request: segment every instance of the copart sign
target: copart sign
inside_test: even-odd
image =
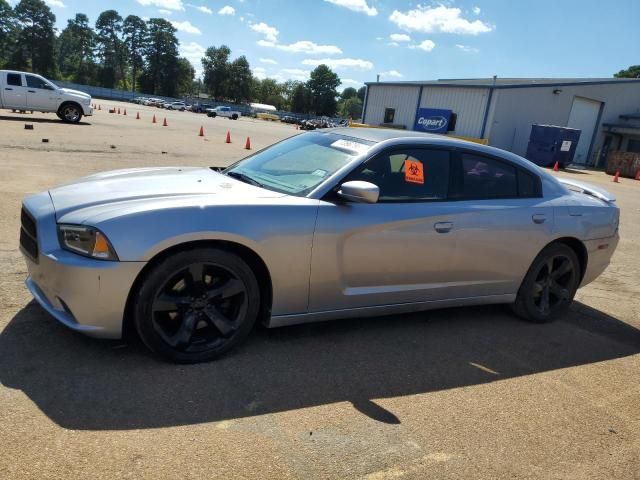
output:
[[[445,133],[448,131],[448,127],[451,116],[451,110],[424,108],[419,108],[417,112],[414,130],[432,133]]]

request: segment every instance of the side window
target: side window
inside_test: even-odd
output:
[[[25,75],[28,88],[44,89],[46,84],[43,80],[37,77],[30,75]]]
[[[395,109],[393,108],[385,108],[384,118],[384,122],[382,123],[388,123],[390,124],[394,122],[395,113]]]
[[[532,174],[525,172],[519,169],[517,172],[518,187],[518,191],[519,197],[523,197],[528,198],[535,197],[539,196],[539,192],[538,183],[537,179]]]
[[[449,182],[450,152],[443,150],[421,149],[406,149],[384,153],[368,161],[345,180],[360,180],[367,181],[376,185],[380,188],[379,202],[407,202],[441,200],[447,198]]]
[[[462,155],[462,194],[463,198],[477,199],[508,198],[518,197],[518,182],[515,167],[488,157],[464,153]]]
[[[21,74],[9,73],[7,75],[7,85],[12,86],[22,86],[21,78]]]

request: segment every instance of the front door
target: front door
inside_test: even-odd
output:
[[[452,239],[450,216],[455,206],[446,201],[449,185],[450,152],[446,150],[412,148],[388,151],[371,159],[354,171],[343,181],[360,180],[371,182],[380,188],[380,199],[376,204],[346,203],[329,198],[322,201],[319,209],[313,245],[311,271],[309,312],[315,312],[372,306],[419,302],[447,299],[449,283],[453,281],[449,267],[454,258],[455,243]]]
[[[58,103],[58,95],[56,91],[52,89],[51,85],[40,78],[33,75],[25,74],[25,76],[27,87],[27,107],[29,110],[42,111],[55,111]]]
[[[13,73],[7,72],[4,83],[2,94],[2,103],[4,108],[11,109],[24,110],[26,107],[26,92],[27,88],[23,86],[23,75],[19,73]]]

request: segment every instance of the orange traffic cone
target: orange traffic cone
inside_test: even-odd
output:
[[[124,110],[124,114],[126,117],[127,113],[126,109],[124,109]]]
[[[166,127],[168,126],[168,124],[165,116],[163,123],[164,124],[161,126]]]
[[[560,162],[556,161],[553,168],[553,171],[557,172],[558,170],[559,172],[559,163]]]
[[[619,183],[619,178],[620,172],[618,171],[616,171],[613,181],[613,182],[618,183]]]
[[[225,143],[231,143],[231,140],[230,131],[228,131],[226,136],[226,140]]]
[[[640,169],[637,170],[639,171],[637,171],[635,176],[635,180],[640,180]]]
[[[247,137],[245,145],[245,149],[247,150],[251,150],[251,146],[250,139],[251,138]]]
[[[136,117],[137,121],[138,120],[140,119],[140,115],[139,112],[137,112]]]
[[[204,135],[204,131],[203,126],[201,126],[199,132],[198,136],[203,137]]]
[[[121,114],[120,108],[118,106],[117,113],[120,114]]]
[[[156,117],[154,113],[152,121],[153,124],[157,123],[156,121]]]

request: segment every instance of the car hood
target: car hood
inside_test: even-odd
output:
[[[215,203],[232,203],[234,199],[246,202],[249,198],[260,199],[282,197],[283,194],[252,186],[230,178],[207,168],[191,167],[160,167],[119,170],[101,173],[82,178],[74,182],[54,188],[49,191],[58,220],[68,213],[96,206],[104,206],[110,209],[127,208],[130,203],[144,201],[154,202],[164,199],[192,199],[194,204],[200,204],[205,196],[211,201],[211,196],[215,197]]]
[[[59,90],[65,94],[67,94],[80,97],[87,98],[91,99],[91,95],[87,94],[87,93],[76,90],[65,88],[60,88]]]

